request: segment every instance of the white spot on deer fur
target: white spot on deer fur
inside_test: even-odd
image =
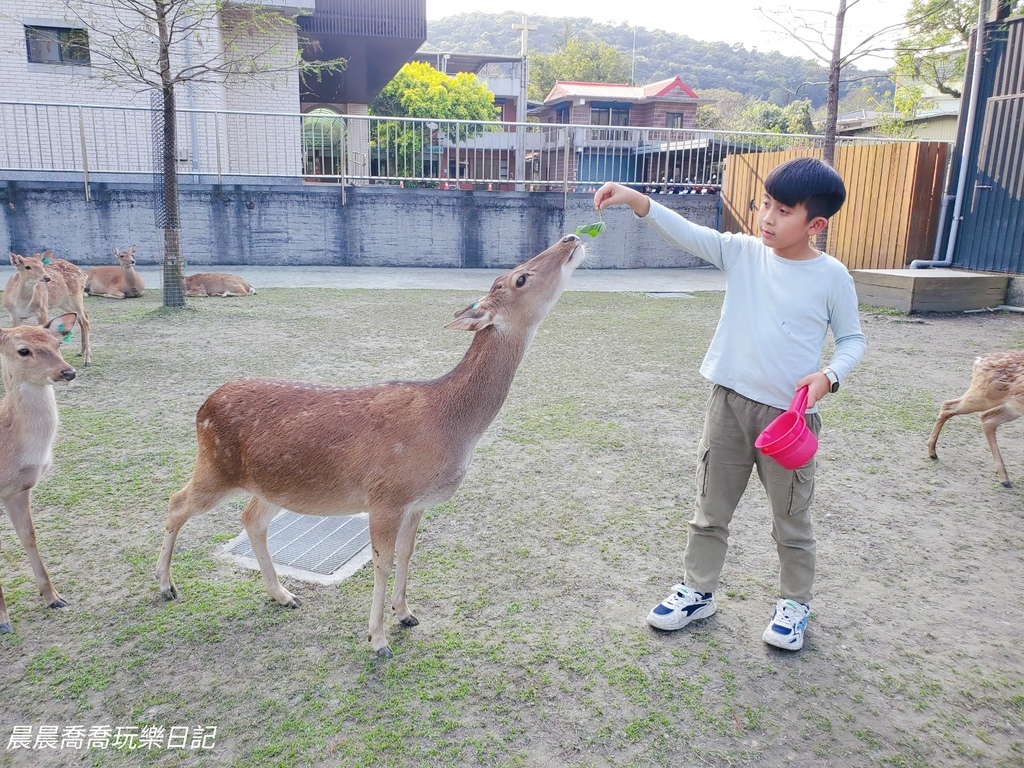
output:
[[[393,453],[397,455],[402,453],[404,448],[403,444],[402,443],[398,443],[394,446],[393,451]]]

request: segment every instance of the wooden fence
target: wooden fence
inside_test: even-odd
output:
[[[946,142],[895,142],[890,144],[837,146],[835,164],[847,187],[847,199],[843,208],[830,220],[826,250],[851,269],[900,269],[915,259],[932,259],[950,150]],[[785,161],[797,157],[821,157],[821,149],[807,148],[768,153],[733,154],[728,157],[723,187],[723,231],[756,234],[758,209],[764,192],[764,179],[773,168]]]

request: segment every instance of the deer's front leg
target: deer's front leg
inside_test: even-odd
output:
[[[5,498],[4,503],[15,530],[27,554],[35,576],[40,593],[50,608],[60,608],[68,606],[52,585],[49,575],[38,552],[35,532],[30,511],[30,490],[26,489]]]
[[[396,569],[392,600],[392,605],[400,622],[404,625],[410,627],[418,625],[418,621],[409,608],[407,602],[407,584],[410,561],[414,550],[416,534],[423,510],[408,510],[402,520],[398,534],[396,548]]]

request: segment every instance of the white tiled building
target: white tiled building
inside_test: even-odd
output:
[[[160,104],[159,91],[119,73],[111,60],[119,44],[128,47],[140,58],[157,59],[153,34],[139,23],[143,19],[114,0],[69,5],[49,0],[0,0],[0,115],[0,167],[6,154],[31,152],[56,169],[79,167],[82,153],[99,168],[106,153],[134,153],[141,169],[153,165],[149,108]],[[294,131],[294,144],[263,146],[253,140],[260,132],[260,120],[269,115],[297,115],[301,110],[298,72],[277,72],[229,77],[216,76],[177,86],[179,169],[186,172],[197,153],[223,153],[223,163],[245,168],[247,153],[259,153],[264,168],[267,152],[279,153],[278,163],[284,173],[297,173],[301,152],[299,131]],[[239,35],[246,10],[244,3],[232,4],[207,19],[183,42],[172,48],[172,72],[204,62],[225,62],[236,49],[242,58],[272,49],[271,67],[285,67],[299,56],[297,27],[289,20],[298,11],[312,9],[314,0],[281,0],[275,8],[287,22],[261,37],[247,29]],[[12,101],[28,105],[83,105],[125,108],[121,111],[63,109],[35,106],[12,106]],[[117,130],[118,142],[102,124],[113,119],[133,126]],[[194,118],[184,116],[186,110],[203,110]]]

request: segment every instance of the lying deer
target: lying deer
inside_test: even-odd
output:
[[[340,387],[267,379],[244,379],[224,384],[207,399],[197,413],[198,456],[192,479],[170,499],[166,531],[156,570],[161,593],[168,600],[178,597],[171,575],[171,560],[178,531],[193,514],[210,510],[235,490],[252,494],[241,516],[271,598],[287,607],[299,607],[300,600],[280,584],[268,547],[267,527],[283,507],[301,514],[332,516],[368,511],[375,585],[369,622],[369,641],[380,657],[392,656],[383,627],[386,585],[398,554],[391,604],[403,626],[418,624],[406,600],[407,577],[417,529],[423,510],[451,499],[467,472],[477,442],[501,408],[517,370],[536,331],[585,255],[579,237],[571,235],[494,281],[489,294],[458,312],[447,327],[476,333],[461,363],[442,377],[427,381],[398,381],[358,387]]]
[[[55,589],[38,552],[30,507],[30,492],[50,466],[53,444],[58,424],[58,414],[53,387],[53,382],[66,382],[75,378],[76,372],[62,357],[58,348],[60,339],[73,328],[77,315],[69,313],[52,320],[43,327],[23,326],[0,330],[0,364],[6,394],[0,402],[0,499],[28,555],[40,593],[51,608],[59,608],[67,605]],[[0,588],[0,633],[12,632],[3,592]]]
[[[930,458],[937,459],[936,446],[939,434],[945,422],[955,415],[980,412],[983,429],[996,465],[997,474],[1003,486],[1012,488],[996,440],[996,430],[1000,425],[1014,420],[1024,414],[1024,350],[989,353],[977,358],[974,362],[970,387],[960,398],[943,403],[927,444]]]
[[[12,318],[13,325],[46,325],[52,309],[60,309],[77,313],[81,327],[81,342],[80,353],[86,366],[91,362],[90,335],[90,322],[84,306],[84,296],[86,273],[75,265],[65,260],[52,258],[52,250],[28,257],[10,253],[10,262],[17,272],[9,278],[3,297],[3,303]]]
[[[231,297],[255,295],[256,291],[241,277],[227,273],[199,273],[185,276],[186,290],[186,297],[206,297],[210,296]]]
[[[112,250],[120,266],[96,266],[88,269],[85,291],[88,295],[116,299],[139,298],[144,295],[145,287],[143,279],[135,270],[135,262],[136,245],[133,244],[129,250],[118,250],[115,246]]]

